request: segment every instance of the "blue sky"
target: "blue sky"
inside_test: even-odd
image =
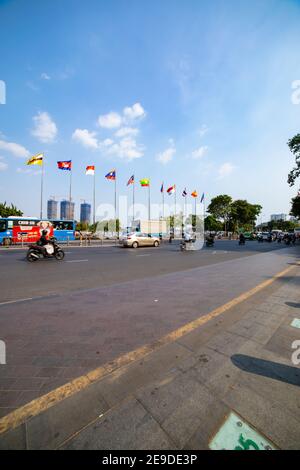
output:
[[[0,199],[15,203],[28,215],[38,215],[40,177],[36,169],[25,165],[27,156],[45,151],[45,203],[49,195],[68,197],[68,174],[56,170],[56,160],[73,160],[73,197],[78,207],[81,200],[92,201],[91,178],[84,175],[85,165],[96,164],[97,202],[113,202],[113,184],[103,177],[112,168],[117,168],[119,193],[127,195],[126,182],[133,172],[139,178],[151,177],[153,202],[159,202],[161,180],[167,186],[176,183],[180,202],[182,189],[204,191],[208,202],[211,197],[224,193],[262,205],[265,220],[272,213],[289,212],[289,201],[299,187],[289,188],[285,179],[294,162],[285,142],[300,130],[300,0],[212,1],[188,0],[141,1],[131,0],[89,0],[85,2],[74,0],[0,0],[0,79],[6,83],[6,104],[0,106]],[[147,193],[144,189],[136,188],[136,200],[146,202]]]

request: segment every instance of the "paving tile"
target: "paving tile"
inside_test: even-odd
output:
[[[44,412],[34,417],[27,422],[27,440],[29,449],[53,449],[55,448],[74,433],[84,427],[98,416],[106,411],[108,407],[106,403],[99,393],[95,394],[93,389],[89,387],[78,393],[77,393],[51,407]]]
[[[271,392],[269,397],[263,397],[253,390],[240,384],[235,384],[233,388],[227,393],[223,400],[226,405],[239,414],[251,425],[282,449],[298,449],[300,440],[300,430],[299,421],[294,418],[287,410],[284,404],[279,405],[271,400]]]
[[[241,346],[248,341],[245,337],[235,334],[227,332],[222,332],[211,339],[206,345],[208,347],[218,352],[229,356],[238,351]]]
[[[110,449],[111,450],[146,450],[155,449],[159,450],[168,449],[175,449],[174,445],[158,424],[137,400],[131,399],[123,403],[118,407],[111,410],[92,424],[86,428],[78,435],[62,446],[63,449],[104,450]]]
[[[26,450],[26,430],[25,425],[20,425],[18,427],[0,435],[0,450]]]
[[[287,381],[292,379],[290,377],[280,377],[278,374],[278,378],[272,378],[263,375],[251,373],[244,373],[239,375],[238,380],[239,384],[248,389],[259,393],[259,395],[275,403],[280,407],[282,407],[284,403],[284,408],[288,410],[299,423],[300,427],[300,368],[290,368],[295,370],[292,378],[294,380],[296,372],[298,375],[298,385],[292,384]],[[292,375],[292,371],[288,373]]]
[[[0,418],[1,418],[7,415],[12,412],[17,408],[14,407],[0,407]],[[1,434],[0,436],[1,438]]]
[[[185,358],[190,356],[190,352],[182,346],[176,343],[172,343],[158,350],[146,357],[142,360],[120,369],[101,380],[97,386],[99,391],[108,403],[112,406],[124,399],[130,395],[141,387],[147,385],[162,375],[160,374],[166,374],[171,371],[177,371],[176,366]]]
[[[18,399],[20,396],[21,391],[2,391],[0,395],[0,407],[14,407],[18,406]]]
[[[161,381],[143,389],[136,393],[137,398],[150,413],[172,439],[179,448],[182,448],[185,443],[191,438],[193,434],[201,424],[209,415],[212,420],[213,416],[213,411],[216,407],[216,400],[208,389],[194,379],[193,370],[176,376],[169,375]]]

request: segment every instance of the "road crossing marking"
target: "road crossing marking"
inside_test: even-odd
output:
[[[74,263],[85,262],[89,261],[86,259],[82,259],[84,260],[70,260],[66,262],[68,263]]]

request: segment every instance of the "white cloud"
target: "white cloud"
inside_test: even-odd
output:
[[[135,136],[139,133],[139,129],[130,127],[123,127],[119,129],[115,134],[116,137],[123,137],[131,135],[131,136]]]
[[[82,144],[84,147],[89,148],[96,149],[98,148],[98,144],[95,132],[91,132],[86,129],[77,129],[73,132],[72,136],[72,139]]]
[[[226,162],[219,167],[218,172],[218,179],[223,179],[223,178],[228,176],[232,173],[235,168],[235,166],[229,162]]]
[[[7,163],[1,160],[3,160],[3,157],[0,157],[0,172],[3,171],[5,171],[8,167]]]
[[[208,150],[208,147],[206,146],[202,146],[192,152],[191,155],[192,158],[195,159],[200,159],[204,157]]]
[[[103,128],[111,129],[120,127],[122,122],[122,118],[118,113],[114,112],[111,112],[105,115],[100,115],[98,119],[99,126]]]
[[[52,78],[46,73],[44,72],[42,73],[40,78],[44,80],[49,80]]]
[[[165,165],[171,161],[176,152],[176,149],[173,144],[173,140],[172,139],[170,140],[171,146],[162,152],[157,155],[156,160]]]
[[[3,150],[13,154],[14,156],[18,157],[22,157],[26,158],[29,157],[30,153],[25,147],[16,143],[0,140],[0,150]]]
[[[203,125],[199,128],[201,129],[198,129],[197,133],[201,136],[199,137],[203,137],[209,130],[209,129],[206,124],[201,124]]]
[[[126,118],[130,120],[134,120],[138,118],[142,118],[145,117],[146,113],[144,109],[140,103],[135,103],[133,106],[124,108],[123,113],[125,117]]]
[[[108,154],[117,156],[128,161],[143,157],[144,152],[144,147],[137,144],[136,140],[131,137],[125,137],[118,143],[116,143],[109,148]]]
[[[108,138],[105,139],[105,140],[100,143],[101,144],[106,147],[112,146],[111,145],[115,142],[112,139]]]
[[[40,142],[47,143],[53,142],[57,134],[57,127],[55,123],[47,112],[39,112],[35,117],[34,115],[33,120],[36,125],[32,131],[32,135],[36,137]]]

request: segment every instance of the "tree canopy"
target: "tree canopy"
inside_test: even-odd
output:
[[[223,226],[222,222],[218,221],[216,218],[211,215],[210,215],[206,217],[205,218],[205,229],[209,231],[221,231],[223,230]]]
[[[291,215],[300,219],[300,191],[299,194],[295,197],[292,199],[291,203],[292,205],[291,209],[290,214]]]
[[[23,214],[23,212],[21,210],[17,209],[17,207],[12,204],[9,206],[5,201],[4,203],[0,203],[0,217],[18,216],[22,216]]]
[[[295,157],[295,166],[290,172],[288,176],[288,183],[291,187],[292,186],[294,185],[296,180],[300,175],[300,134],[298,134],[288,141],[288,145],[290,150]]]
[[[227,195],[219,195],[212,199],[206,211],[212,215],[206,218],[206,226],[209,231],[214,229],[209,227],[216,226],[216,221],[219,225],[221,219],[224,224],[225,228],[235,231],[241,228],[249,229],[255,224],[256,220],[262,209],[262,206],[258,204],[251,204],[246,200],[237,200],[233,201],[231,197]],[[215,230],[221,230],[220,228],[216,229]],[[207,218],[211,216],[211,219]]]
[[[220,195],[213,198],[212,198],[211,202],[208,207],[207,210],[215,219],[222,219],[225,225],[225,227],[230,215],[231,209],[232,199],[230,196],[226,195]]]
[[[230,217],[233,227],[233,231],[235,231],[241,226],[254,225],[258,216],[262,210],[262,206],[255,204],[251,204],[246,201],[248,200],[236,200],[231,204]]]

